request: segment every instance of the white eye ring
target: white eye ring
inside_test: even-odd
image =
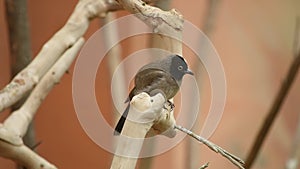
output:
[[[183,66],[178,66],[178,70],[182,70],[183,68]]]

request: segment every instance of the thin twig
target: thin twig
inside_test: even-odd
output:
[[[191,131],[181,126],[177,125],[175,125],[175,129],[177,129],[191,136],[200,142],[204,144],[212,150],[216,152],[216,153],[220,153],[222,156],[226,158],[230,161],[235,165],[241,169],[244,169],[243,164],[244,166],[244,161],[238,157],[233,155],[217,145],[209,141],[204,138],[203,138],[198,135],[197,135]]]
[[[256,158],[261,147],[271,127],[287,95],[289,90],[291,87],[297,74],[300,64],[300,52],[299,52],[294,59],[292,63],[289,68],[289,70],[286,77],[283,82],[271,107],[268,113],[258,134],[252,147],[251,147],[249,155],[247,157],[246,161],[245,168],[250,168]],[[299,42],[297,41],[295,40],[295,42]]]
[[[205,163],[207,164],[202,165],[199,169],[204,169],[208,167],[209,166],[209,162]]]

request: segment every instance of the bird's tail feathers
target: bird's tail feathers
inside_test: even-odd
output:
[[[122,131],[124,124],[128,114],[130,106],[130,104],[128,104],[125,110],[119,120],[115,128],[114,133],[115,137],[116,135],[120,135],[121,131]]]

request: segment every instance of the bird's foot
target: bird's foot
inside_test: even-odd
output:
[[[168,105],[166,106],[165,104],[163,108],[167,110],[170,109],[170,111],[173,111],[175,107],[175,105],[169,100],[167,101]]]

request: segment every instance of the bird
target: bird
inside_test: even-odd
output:
[[[134,88],[130,92],[128,97],[124,103],[128,103],[128,104],[117,124],[114,131],[114,135],[120,135],[127,117],[130,107],[129,103],[133,97],[143,92],[145,92],[151,96],[153,96],[160,93],[164,96],[166,101],[170,103],[172,108],[175,106],[168,100],[175,96],[179,90],[182,82],[183,77],[187,74],[194,75],[194,74],[188,67],[186,60],[181,56],[176,54],[172,54],[165,57],[161,59],[147,64],[140,68],[134,78]]]

